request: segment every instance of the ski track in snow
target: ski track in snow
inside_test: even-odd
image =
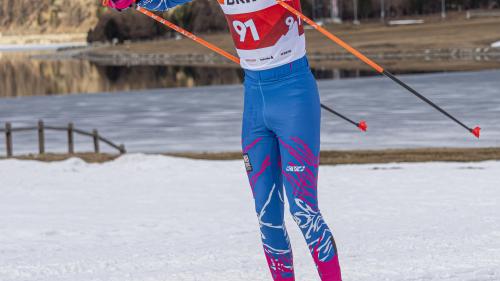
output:
[[[243,165],[238,161],[202,161],[136,154],[127,155],[107,164],[87,164],[78,159],[55,163],[12,160],[0,160],[0,281],[38,280],[107,281],[271,280],[261,245],[257,220]],[[500,162],[444,163],[321,166],[320,171],[320,207],[337,240],[345,281],[416,280],[473,281],[500,280],[500,173]],[[303,239],[295,224],[287,213],[287,223],[293,246],[297,281],[319,280]]]

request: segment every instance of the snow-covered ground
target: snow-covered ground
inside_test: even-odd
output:
[[[259,238],[257,220],[254,213],[251,192],[247,185],[242,162],[199,161],[158,156],[128,155],[113,162],[102,164],[88,164],[76,159],[51,164],[27,161],[10,160],[0,161],[0,281],[38,280],[107,281],[167,281],[200,280],[209,281],[270,280]],[[435,281],[500,280],[500,162],[446,163],[322,166],[320,170],[320,199],[323,213],[335,233],[341,257],[345,281],[418,280]],[[298,230],[288,216],[287,221],[294,249],[297,281],[317,280],[313,264]]]
[[[500,41],[498,41],[493,43],[492,42],[491,47],[496,48],[500,48]]]

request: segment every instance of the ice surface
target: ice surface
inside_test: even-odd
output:
[[[55,50],[60,48],[77,47],[82,47],[87,46],[87,42],[72,42],[68,43],[62,43],[40,44],[0,44],[0,52],[8,52],[29,51],[36,51]]]
[[[483,128],[481,140],[476,140],[474,136],[390,80],[382,77],[323,81],[319,82],[322,102],[357,121],[363,119],[368,122],[368,133],[362,133],[352,125],[325,111],[322,117],[322,149],[372,149],[418,147],[483,147],[500,146],[500,71],[483,71],[458,73],[400,76],[403,80],[472,127],[480,124]],[[63,126],[72,120],[78,128],[86,130],[99,129],[102,135],[118,143],[124,143],[130,152],[207,151],[240,151],[240,139],[243,91],[241,86],[219,86],[187,89],[167,89],[116,94],[87,94],[68,96],[30,97],[11,99],[0,99],[0,125],[7,121],[13,122],[13,126],[35,125],[38,119],[44,119],[46,124]],[[14,153],[36,152],[36,132],[14,134]],[[47,136],[48,151],[66,151],[66,134],[49,132]],[[91,141],[84,137],[76,137],[78,151],[91,150]],[[4,154],[4,137],[0,134],[0,154]]]
[[[243,162],[199,161],[158,156],[126,155],[113,162],[102,164],[88,164],[76,159],[55,163],[9,160],[0,161],[0,280],[17,281],[129,281],[195,281],[271,280],[260,243],[251,192],[247,184]],[[345,281],[424,281],[500,280],[500,201],[499,176],[500,162],[477,163],[446,163],[322,166],[320,170],[320,203],[324,216],[333,229],[337,240]],[[318,280],[313,263],[298,229],[287,214],[287,222],[294,250],[297,280],[304,281]]]

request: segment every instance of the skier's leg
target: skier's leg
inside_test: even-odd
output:
[[[252,87],[252,83],[247,82],[245,93],[245,107],[243,121],[242,143],[244,160],[251,186],[260,227],[262,240],[265,254],[274,281],[294,281],[292,253],[288,236],[284,223],[283,183],[281,173],[281,165],[278,141],[273,133],[268,130],[263,119],[262,100],[258,87]]]
[[[317,267],[322,281],[340,281],[341,277],[336,248],[332,233],[325,222],[318,207],[317,188],[317,181],[319,162],[320,140],[320,121],[321,117],[319,96],[316,82],[308,68],[298,75],[297,74],[265,87],[265,91],[273,94],[266,95],[266,105],[268,112],[273,115],[269,119],[273,131],[278,135],[282,164],[282,172],[287,197],[289,201],[290,210],[294,219],[297,223],[304,236]]]
[[[315,262],[322,281],[341,281],[341,277],[336,245],[331,231],[324,220],[318,206],[317,189],[317,181],[319,157],[319,152],[314,149],[314,141],[308,140],[308,136],[297,133],[292,136],[284,137],[280,138],[280,149],[282,149],[283,171],[286,193],[289,200],[290,210],[294,219],[302,232]]]

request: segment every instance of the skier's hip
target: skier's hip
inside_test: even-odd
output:
[[[303,57],[292,62],[271,69],[258,71],[245,69],[244,71],[245,75],[245,81],[249,80],[265,82],[266,81],[273,81],[280,80],[295,74],[301,74],[305,72],[310,72],[309,63],[307,57],[303,55]]]

